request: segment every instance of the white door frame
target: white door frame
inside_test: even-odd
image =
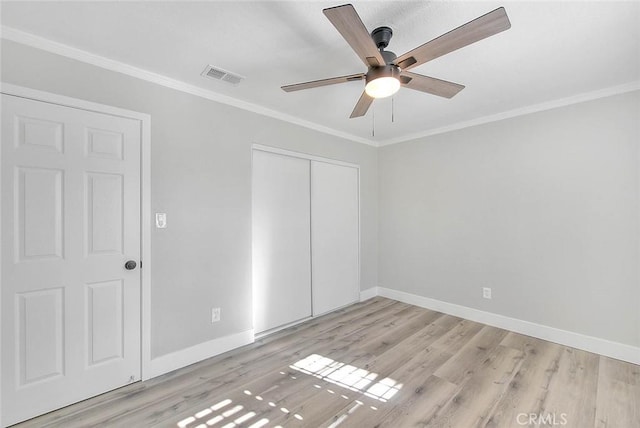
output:
[[[151,146],[150,129],[151,116],[146,114],[51,93],[6,83],[0,81],[0,93],[68,107],[81,109],[109,115],[138,120],[141,125],[141,163],[140,167],[141,191],[141,249],[141,259],[143,263],[140,270],[141,278],[141,375],[142,381],[150,378],[151,349],[150,336],[151,248],[150,234],[151,230],[151,224],[149,220],[151,216],[150,191],[151,180],[150,169],[150,152]],[[0,320],[2,316],[0,303]]]

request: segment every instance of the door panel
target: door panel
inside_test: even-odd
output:
[[[62,321],[63,323],[63,288],[50,288],[45,290],[17,294],[18,344],[19,357],[17,370],[20,374],[18,383],[20,387],[63,375],[63,361],[64,339]]]
[[[359,210],[358,169],[351,167],[316,161],[311,161],[311,236],[313,307],[314,316],[328,312],[359,300]]]
[[[63,236],[62,215],[63,171],[52,169],[16,167],[16,174],[17,188],[15,206],[15,212],[17,228],[16,232],[18,248],[16,252],[19,262],[31,261],[48,258],[58,259],[62,258]]]
[[[123,290],[122,280],[112,280],[87,285],[87,327],[88,336],[87,345],[88,365],[91,366],[115,359],[123,359],[123,306],[122,302]]]
[[[310,216],[309,169],[309,161],[262,151],[253,150],[253,228],[252,232],[253,254],[254,329],[258,333],[311,316]]]
[[[2,424],[11,424],[121,386],[140,378],[140,270],[124,270],[125,260],[132,259],[138,261],[140,256],[140,140],[141,130],[139,121],[2,94],[1,174],[2,180],[2,230]]]
[[[62,122],[58,122],[41,119],[32,118],[19,115],[15,115],[16,125],[18,136],[15,142],[17,147],[38,150],[51,151],[60,153],[63,152],[63,133],[64,125]]]
[[[86,174],[87,204],[86,211],[87,218],[86,222],[88,227],[86,232],[88,255],[101,254],[123,254],[123,249],[122,245],[124,236],[123,223],[123,176],[119,174],[109,174],[90,173]]]
[[[124,135],[118,132],[113,132],[104,130],[87,128],[87,153],[89,157],[93,157],[122,160],[123,153]]]

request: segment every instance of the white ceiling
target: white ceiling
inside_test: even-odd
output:
[[[568,97],[640,81],[640,2],[540,2],[488,1],[458,2],[352,1],[369,31],[381,25],[391,26],[395,33],[388,49],[399,55],[500,6],[504,6],[512,24],[511,29],[422,65],[411,71],[463,84],[467,87],[451,100],[403,88],[394,98],[395,122],[391,123],[391,99],[377,100],[364,118],[348,119],[365,83],[360,81],[290,93],[280,90],[281,85],[367,71],[365,67],[323,14],[323,8],[342,4],[345,0],[316,2],[307,1],[109,2],[2,2],[2,25],[26,32],[225,95],[265,107],[357,137],[379,142],[404,139],[409,136]],[[245,76],[245,80],[237,87],[203,78],[200,74],[208,63]],[[371,133],[375,121],[375,138]]]

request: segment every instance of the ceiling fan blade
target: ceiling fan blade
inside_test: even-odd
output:
[[[354,118],[364,116],[368,110],[374,99],[366,94],[366,92],[363,92],[355,107],[350,116],[350,118]]]
[[[504,8],[501,7],[442,35],[398,57],[395,62],[401,69],[407,70],[471,44],[511,28],[511,24]]]
[[[323,12],[364,63],[368,66],[384,65],[385,61],[359,16],[351,4],[347,4],[340,6],[324,9]]]
[[[281,87],[285,92],[289,92],[312,88],[335,84],[353,81],[361,80],[365,78],[365,73],[359,73],[361,74],[356,74],[324,79],[283,86]]]
[[[431,77],[409,72],[402,72],[400,78],[402,85],[408,88],[447,98],[452,98],[466,86],[455,83]]]

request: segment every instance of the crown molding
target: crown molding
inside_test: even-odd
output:
[[[0,37],[5,39],[83,62],[163,86],[223,104],[297,125],[323,133],[370,146],[377,146],[376,142],[322,125],[294,116],[252,103],[231,97],[153,72],[60,43],[10,27],[2,25],[0,29]]]
[[[635,81],[625,84],[593,91],[478,118],[390,139],[376,141],[351,134],[256,104],[241,100],[209,90],[153,72],[79,49],[10,27],[2,25],[0,29],[0,38],[12,41],[93,65],[213,101],[317,131],[323,133],[370,146],[379,147],[401,143],[471,127],[592,100],[634,91],[640,90],[640,81]]]
[[[538,104],[511,110],[492,115],[466,121],[439,128],[424,131],[396,138],[389,139],[378,142],[378,147],[401,143],[471,127],[543,111],[611,96],[640,90],[640,81],[636,81],[625,84],[606,88]]]

